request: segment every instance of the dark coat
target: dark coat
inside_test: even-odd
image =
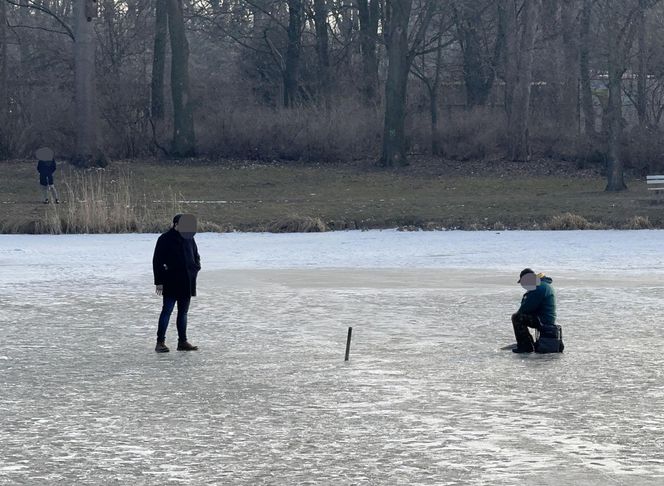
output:
[[[48,161],[39,160],[37,166],[37,170],[39,171],[40,179],[40,184],[45,186],[53,184],[53,174],[56,170],[56,164],[55,159]]]
[[[196,296],[196,283],[197,275],[201,268],[200,261],[200,256],[194,239],[187,240],[181,236],[179,232],[172,228],[160,236],[157,241],[153,257],[154,285],[163,285],[163,295],[172,298]]]
[[[533,315],[537,316],[543,325],[554,325],[556,320],[556,308],[555,293],[552,285],[552,278],[541,275],[541,283],[534,290],[526,292],[523,297],[518,312],[525,314]]]

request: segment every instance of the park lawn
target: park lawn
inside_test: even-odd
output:
[[[604,193],[605,180],[601,176],[581,172],[562,175],[506,175],[489,171],[485,174],[465,176],[458,171],[450,172],[414,166],[402,169],[383,170],[366,163],[335,164],[272,163],[197,160],[176,163],[152,160],[115,161],[104,171],[90,171],[107,186],[107,197],[117,185],[125,184],[131,194],[131,205],[144,206],[155,223],[145,231],[165,227],[174,212],[191,212],[197,215],[204,229],[258,231],[268,229],[271,223],[284,219],[319,218],[329,229],[406,227],[413,228],[502,229],[507,228],[533,229],[546,227],[553,217],[566,213],[573,213],[605,227],[622,228],[632,226],[635,216],[646,218],[653,227],[664,227],[664,205],[657,202],[643,180],[628,180],[629,190],[618,193]],[[52,206],[41,204],[35,161],[10,161],[1,163],[0,192],[1,232],[33,232],[34,222],[45,218],[55,210]],[[76,188],[82,173],[62,163],[54,176],[63,202],[58,209],[81,202],[68,200],[68,187]]]

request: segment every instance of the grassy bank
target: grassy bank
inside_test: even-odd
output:
[[[664,205],[648,193],[643,178],[628,179],[629,190],[619,193],[604,193],[605,179],[594,170],[579,170],[556,161],[537,161],[527,164],[515,164],[502,161],[472,163],[416,160],[407,168],[388,171],[377,169],[369,161],[346,164],[294,164],[194,160],[186,162],[144,161],[116,161],[106,170],[79,172],[62,163],[56,173],[56,183],[63,203],[57,206],[41,204],[35,163],[31,161],[3,161],[0,188],[1,233],[27,233],[160,231],[165,228],[174,212],[192,212],[198,216],[203,231],[309,231],[398,227],[406,229],[568,229],[664,227]]]

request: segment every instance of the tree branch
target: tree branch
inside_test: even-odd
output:
[[[5,0],[9,3],[15,6],[26,8],[30,8],[35,10],[40,11],[50,16],[54,19],[66,30],[66,34],[73,40],[75,41],[75,37],[73,32],[67,24],[49,9],[40,5],[35,4],[34,1],[30,0],[28,4],[21,4],[17,3],[12,0]]]

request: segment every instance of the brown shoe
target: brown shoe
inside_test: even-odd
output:
[[[164,341],[160,341],[162,342],[157,342],[155,349],[155,352],[160,353],[165,353],[170,351],[170,349],[166,346]]]
[[[185,342],[179,342],[177,348],[178,351],[194,351],[198,350],[198,347],[191,344],[187,341],[183,341]]]

